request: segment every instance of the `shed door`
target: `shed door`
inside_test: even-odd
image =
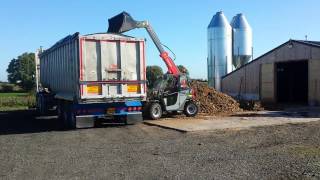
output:
[[[275,102],[275,80],[274,63],[265,63],[267,64],[262,64],[260,69],[261,77],[261,83],[260,88],[261,86],[260,96],[262,101],[265,102]]]
[[[320,105],[320,60],[309,60],[309,104],[312,105]]]

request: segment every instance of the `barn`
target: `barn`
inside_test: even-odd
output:
[[[290,40],[275,48],[238,69],[224,76],[221,82],[221,90],[225,93],[237,98],[240,98],[248,100],[259,100],[266,103],[289,103],[308,104],[312,106],[320,106],[320,42],[315,41]]]

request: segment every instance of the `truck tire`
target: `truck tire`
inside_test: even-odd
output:
[[[74,113],[72,109],[72,103],[65,101],[60,101],[58,105],[58,117],[63,129],[75,129],[76,127],[76,118]],[[60,115],[60,119],[59,117]]]
[[[41,93],[40,92],[37,96],[37,110],[40,115],[45,115],[47,111],[47,106],[45,96]]]
[[[76,118],[75,114],[73,110],[73,104],[69,102],[67,102],[65,107],[66,113],[66,120],[67,128],[70,129],[76,129]]]
[[[184,109],[184,114],[188,117],[192,117],[196,116],[199,110],[199,109],[195,102],[191,101],[190,101],[186,103]]]
[[[68,129],[68,122],[67,118],[68,120],[68,115],[66,103],[63,101],[61,101],[61,107],[60,105],[61,109],[60,108],[61,112],[61,117],[60,121],[63,129]]]
[[[162,108],[160,104],[158,103],[152,103],[149,108],[149,116],[152,120],[156,120],[161,118],[162,114]]]
[[[59,125],[62,129],[66,127],[65,123],[64,122],[64,106],[63,101],[59,100],[57,104],[57,110],[56,108],[57,114],[57,118]]]

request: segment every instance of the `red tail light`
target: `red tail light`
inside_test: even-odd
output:
[[[143,108],[139,106],[137,107],[128,107],[127,110],[128,112],[137,111],[141,111],[142,109]]]

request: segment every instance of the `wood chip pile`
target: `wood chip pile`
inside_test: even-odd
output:
[[[193,89],[196,93],[196,100],[200,105],[200,113],[204,113],[210,115],[212,115],[222,113],[230,113],[239,112],[243,110],[240,108],[240,104],[230,96],[227,95],[223,93],[217,91],[213,88],[208,87],[207,83],[203,82],[193,81],[191,85]]]

